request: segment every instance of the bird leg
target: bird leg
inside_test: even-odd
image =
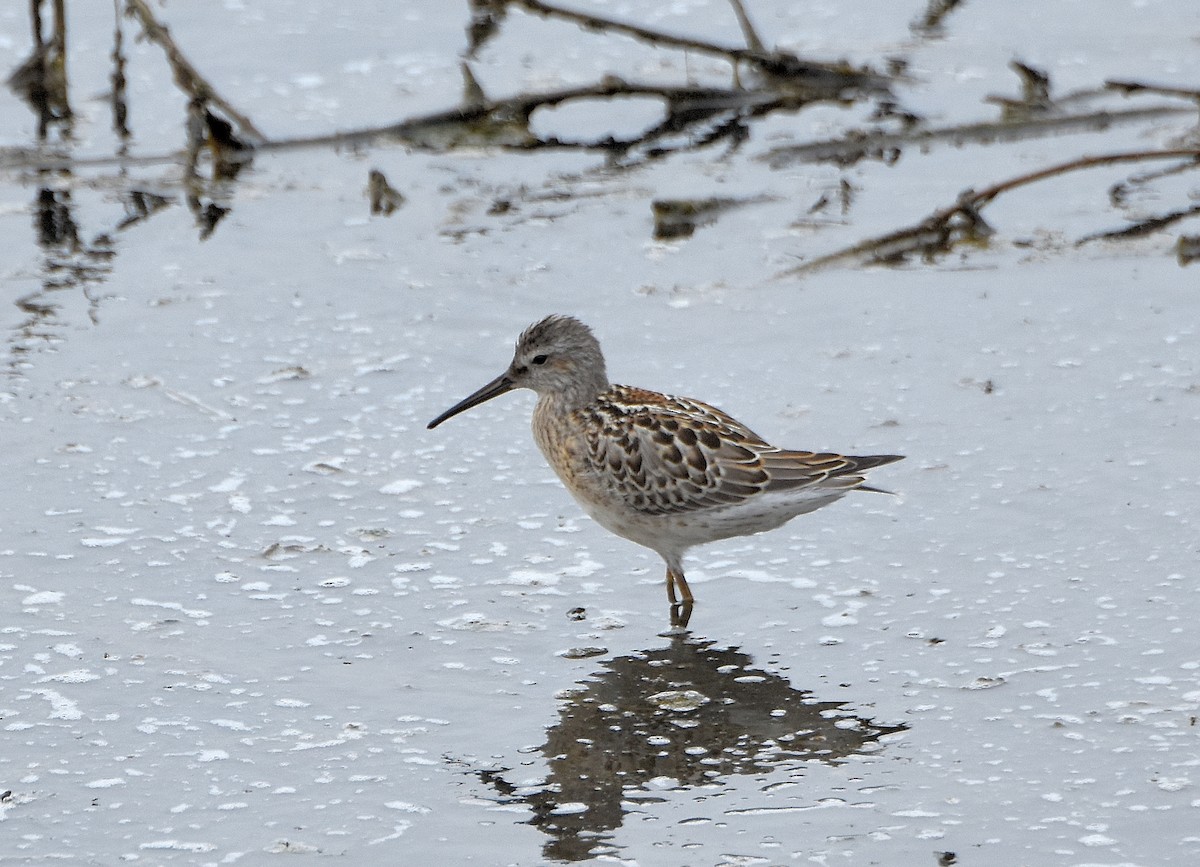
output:
[[[694,597],[687,583],[681,566],[668,562],[666,577],[667,591],[670,607],[670,622],[673,630],[685,630],[692,614]],[[678,587],[681,600],[676,596],[676,587]]]
[[[678,586],[683,603],[690,605],[695,600],[684,576],[682,569],[669,566],[666,573],[667,591],[669,600],[673,605],[678,602],[675,591],[676,586]]]
[[[690,601],[681,603],[673,603],[670,607],[670,623],[672,631],[686,630],[693,610],[693,605]]]

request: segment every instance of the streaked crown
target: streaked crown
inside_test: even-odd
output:
[[[532,389],[541,396],[563,400],[574,407],[585,404],[609,386],[604,359],[599,343],[590,328],[572,316],[551,315],[532,325],[523,332],[517,342],[513,359],[507,372],[514,386]]]

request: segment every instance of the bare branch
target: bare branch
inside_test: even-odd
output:
[[[1029,118],[1021,121],[989,121],[941,128],[892,131],[855,132],[843,138],[776,147],[759,157],[774,169],[797,163],[831,161],[848,164],[873,155],[881,155],[899,151],[904,147],[920,147],[939,142],[946,142],[957,145],[975,142],[1009,141],[1078,129],[1104,129],[1118,123],[1129,123],[1187,113],[1193,110],[1176,105],[1161,105],[1111,111],[1103,110],[1065,116]]]
[[[1192,89],[1142,83],[1133,81],[1107,80],[1104,87],[1127,94],[1139,93],[1151,93],[1159,95],[1178,97],[1200,102],[1200,89]]]
[[[816,258],[774,275],[774,279],[805,275],[841,261],[853,260],[879,262],[899,261],[915,254],[930,259],[948,252],[959,243],[984,240],[993,232],[979,214],[980,210],[1003,193],[1053,177],[1102,166],[1169,159],[1181,159],[1200,164],[1200,148],[1122,152],[1080,158],[1014,177],[976,191],[968,189],[962,193],[955,205],[936,211],[918,224],[895,231]]]
[[[767,50],[758,35],[747,13],[741,0],[730,0],[742,31],[748,47],[753,51],[765,54]]]
[[[203,102],[213,104],[238,125],[244,135],[259,142],[268,142],[267,137],[257,129],[253,122],[219,94],[216,90],[198,71],[183,54],[171,37],[167,27],[158,22],[145,0],[127,0],[127,10],[138,19],[147,38],[162,48],[172,69],[176,83],[190,96]]]

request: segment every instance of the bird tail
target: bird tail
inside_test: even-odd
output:
[[[858,475],[875,468],[901,460],[905,457],[901,455],[875,455],[871,456],[847,456],[847,460],[853,463],[838,475]],[[853,490],[860,491],[894,495],[892,491],[864,484],[858,484]]]

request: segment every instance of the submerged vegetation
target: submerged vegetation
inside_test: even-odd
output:
[[[905,156],[937,148],[986,150],[1000,143],[1130,127],[1154,131],[1172,146],[1071,155],[1003,180],[987,177],[923,219],[820,253],[796,249],[795,264],[775,274],[789,280],[826,267],[938,261],[990,245],[1004,230],[983,217],[985,208],[1007,193],[1101,167],[1129,167],[1129,173],[1109,185],[1106,207],[1115,214],[1131,213],[1119,226],[1056,243],[1057,249],[1100,242],[1117,243],[1177,230],[1200,215],[1200,207],[1177,187],[1155,190],[1164,179],[1194,176],[1200,164],[1195,122],[1200,106],[1200,86],[1099,78],[1090,88],[1057,95],[1049,73],[1014,59],[1016,95],[989,97],[980,116],[942,124],[905,105],[901,92],[914,87],[906,53],[879,57],[867,64],[812,59],[776,45],[754,26],[753,9],[739,0],[729,0],[740,32],[709,41],[536,0],[471,0],[464,22],[461,102],[430,114],[386,119],[371,127],[280,136],[264,129],[205,75],[206,57],[189,57],[153,5],[143,0],[114,2],[107,101],[117,146],[113,154],[78,154],[71,94],[94,83],[73,82],[66,0],[28,0],[33,50],[8,72],[8,86],[26,102],[36,119],[36,140],[0,151],[0,171],[35,189],[30,208],[44,257],[42,290],[17,300],[26,315],[17,349],[37,341],[41,326],[56,306],[47,293],[73,286],[89,294],[109,270],[115,236],[181,202],[190,211],[200,239],[209,238],[235,206],[240,174],[259,154],[301,149],[338,152],[401,147],[449,154],[490,149],[535,155],[548,150],[595,153],[600,159],[592,178],[629,176],[648,164],[700,153],[717,162],[738,151],[771,119],[830,105],[859,118],[838,135],[762,146],[756,158],[769,172],[794,172],[799,165],[823,164],[843,173],[838,188],[797,204],[797,227],[852,222],[860,191],[847,172],[866,163],[896,167]],[[493,97],[480,74],[480,55],[501,40],[509,24],[519,16],[533,16],[557,27],[728,65],[724,84],[641,74],[615,65],[591,83]],[[166,153],[139,153],[128,93],[130,32],[155,47],[171,71],[171,84],[184,98],[178,125],[181,147]],[[699,187],[692,194],[645,198],[654,240],[681,243],[731,211],[782,199],[777,193],[716,196]],[[534,116],[566,106],[618,107],[632,101],[657,105],[657,120],[627,135],[540,131]],[[96,184],[116,192],[124,212],[114,223],[87,236],[77,224],[75,195]],[[912,51],[953,31],[958,3],[933,0],[911,24]],[[374,169],[364,181],[371,214],[385,218],[404,205],[405,195]],[[492,220],[508,217],[546,197],[546,191],[517,188],[496,196],[485,211]],[[578,178],[557,179],[552,196],[567,199],[590,195]],[[1194,237],[1180,234],[1174,246],[1180,266],[1195,262]],[[165,173],[150,184],[138,170],[156,167]],[[1057,226],[1045,225],[1045,234],[1059,236]]]
[[[296,148],[404,145],[447,152],[480,146],[525,151],[560,148],[604,153],[607,167],[622,167],[707,148],[737,148],[751,136],[755,123],[777,112],[798,113],[819,103],[868,106],[870,122],[838,138],[775,146],[762,159],[775,169],[812,161],[847,166],[866,160],[895,163],[907,150],[941,145],[985,147],[991,143],[1127,124],[1146,124],[1179,115],[1191,120],[1200,108],[1200,89],[1122,80],[1098,81],[1093,89],[1054,97],[1050,76],[1030,65],[1014,60],[1020,95],[989,98],[1000,110],[1000,118],[939,126],[899,103],[892,85],[906,75],[904,57],[880,57],[876,68],[808,59],[769,44],[756,30],[741,0],[730,0],[741,26],[742,46],[682,37],[628,22],[575,11],[538,0],[472,0],[462,60],[462,103],[433,114],[385,122],[373,127],[289,137],[269,136],[203,75],[202,65],[189,59],[146,0],[118,0],[114,16],[110,101],[113,125],[122,144],[113,156],[77,159],[70,153],[74,115],[70,107],[65,0],[28,0],[34,51],[9,74],[8,85],[25,99],[37,117],[37,142],[0,153],[0,170],[38,172],[183,162],[186,194],[203,232],[210,232],[221,215],[205,197],[204,165],[208,167],[208,184],[231,180],[256,152]],[[472,69],[472,62],[487,43],[498,37],[513,12],[533,15],[615,38],[631,38],[656,48],[719,57],[730,64],[727,87],[638,81],[626,70],[614,69],[594,84],[492,99]],[[173,83],[187,98],[187,113],[179,122],[184,148],[169,154],[133,154],[126,90],[125,31],[131,19],[140,37],[159,47],[172,72]],[[638,97],[661,102],[661,121],[635,136],[587,138],[539,135],[529,122],[537,110],[590,101],[609,102]],[[1064,173],[1117,162],[1173,161],[1172,171],[1190,171],[1200,159],[1200,145],[1139,152],[1083,156],[988,187],[986,192],[967,191],[948,213],[960,227],[980,226],[977,209],[1005,191]],[[897,232],[906,237],[940,236],[936,243],[916,243],[914,250],[931,257],[953,245],[952,240],[979,241],[978,230],[956,231],[946,214],[935,214],[925,226]],[[948,28],[956,3],[932,2],[912,30],[927,39]],[[885,262],[896,258],[896,236],[843,252]],[[1148,231],[1164,225],[1151,217],[1109,237]],[[135,202],[131,191],[131,210],[136,220],[151,215]],[[1133,176],[1126,184],[1146,183],[1145,177]]]

